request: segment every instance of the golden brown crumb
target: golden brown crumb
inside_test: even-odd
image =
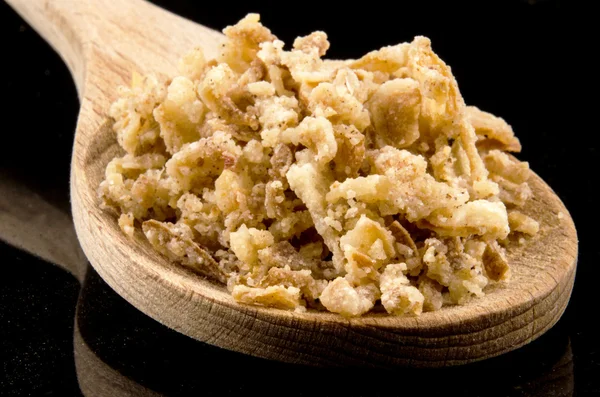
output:
[[[508,215],[509,223],[511,231],[516,231],[528,234],[532,236],[536,234],[539,230],[539,223],[533,219],[526,215],[518,211],[511,211]]]
[[[483,256],[484,267],[488,276],[491,280],[497,281],[507,279],[509,274],[509,266],[505,256],[504,250],[499,246],[497,242],[493,241],[487,244]]]
[[[261,288],[248,287],[244,285],[237,285],[233,287],[232,295],[234,299],[241,303],[253,304],[255,305],[273,307],[283,309],[295,309],[301,305],[300,296],[300,291],[297,287],[272,286]]]
[[[424,297],[423,306],[423,311],[434,311],[438,310],[442,307],[443,303],[443,297],[442,292],[443,288],[440,284],[422,274],[418,282],[418,286],[419,290]]]
[[[120,215],[118,222],[119,226],[124,233],[128,236],[133,238],[134,232],[134,219],[132,215],[124,213]]]
[[[519,210],[533,194],[528,184],[529,166],[504,152],[519,152],[522,146],[505,120],[465,104],[449,67],[432,50],[430,39],[418,36],[413,41],[372,51],[356,61],[322,60],[330,45],[326,34],[318,31],[295,40],[290,50],[259,22],[258,14],[251,14],[224,30],[227,41],[217,59],[207,60],[199,47],[192,50],[179,61],[179,74],[170,78],[134,75],[131,88],[119,88],[119,98],[110,108],[117,140],[125,153],[109,162],[99,192],[103,207],[115,209],[120,216],[117,224],[130,237],[139,223],[153,248],[171,260],[225,284],[236,302],[292,310],[323,309],[346,316],[361,316],[377,305],[392,315],[416,315],[482,296],[488,283],[507,280],[511,270],[500,242],[513,232],[521,243],[537,233],[541,225]]]
[[[474,106],[467,106],[466,110],[468,118],[476,133],[478,138],[478,146],[489,148],[495,148],[512,152],[521,152],[521,143],[514,134],[510,125],[506,123],[503,119],[481,110]]]
[[[381,294],[381,300],[382,304],[388,313],[396,315],[410,314],[417,315],[421,314],[425,298],[421,292],[414,286],[410,285],[410,282],[405,274],[407,267],[405,263],[399,264],[390,264],[386,266],[381,276],[380,284]]]
[[[421,105],[421,94],[418,82],[409,78],[391,80],[379,86],[366,105],[370,110],[374,131],[374,140],[377,147],[392,146],[399,148],[407,147],[414,143],[419,137],[419,120]]]
[[[347,317],[356,316],[366,313],[373,307],[376,300],[377,292],[375,287],[363,286],[365,287],[354,287],[344,278],[338,277],[327,285],[320,296],[320,301],[329,311],[340,314]]]

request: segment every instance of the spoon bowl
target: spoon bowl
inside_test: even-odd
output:
[[[120,231],[115,214],[100,210],[97,192],[108,161],[120,153],[107,113],[110,103],[116,99],[118,85],[127,85],[133,72],[175,74],[177,61],[183,53],[196,46],[202,47],[208,59],[214,57],[224,39],[220,33],[174,15],[141,0],[7,0],[59,52],[71,70],[77,86],[81,107],[74,144],[71,171],[71,194],[72,210],[78,238],[89,261],[101,277],[120,295],[141,311],[163,324],[200,341],[251,355],[294,363],[331,366],[346,365],[434,367],[463,364],[499,355],[531,342],[552,327],[564,312],[570,297],[575,275],[578,244],[574,224],[562,202],[544,181],[532,173],[530,183],[534,195],[522,211],[540,221],[540,232],[524,245],[513,244],[508,251],[512,272],[512,281],[487,288],[485,296],[462,306],[448,307],[416,317],[397,317],[377,313],[350,319],[335,314],[312,311],[301,313],[237,304],[225,288],[168,261],[153,249],[138,229],[132,241]]]

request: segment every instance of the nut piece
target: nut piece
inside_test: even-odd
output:
[[[242,285],[233,286],[232,295],[235,300],[240,303],[250,304],[275,308],[292,310],[301,306],[300,294],[300,290],[295,287],[271,286],[264,288],[249,287]]]
[[[147,220],[142,225],[142,229],[148,240],[157,251],[166,256],[171,260],[179,263],[197,272],[221,282],[226,283],[226,276],[220,268],[216,261],[205,251],[192,241],[193,235],[191,230],[186,224],[176,224]]]
[[[509,268],[503,248],[499,246],[497,242],[494,241],[487,243],[483,256],[483,261],[486,272],[488,276],[491,280],[498,281],[507,279],[509,276]]]
[[[389,145],[398,148],[405,148],[414,143],[419,137],[419,120],[421,105],[421,94],[418,82],[412,79],[405,78],[391,80],[383,84],[378,88],[369,101],[368,105],[376,132],[375,137],[375,142],[379,148]]]
[[[415,243],[410,234],[398,221],[394,221],[389,227],[389,229],[397,242],[405,245],[409,247],[415,253],[417,252],[417,248]]]
[[[488,149],[499,149],[511,152],[520,152],[522,148],[519,140],[515,136],[511,126],[502,119],[491,114],[483,111],[474,106],[466,106],[466,114],[469,121],[475,130],[478,138],[477,146]]]
[[[518,211],[512,211],[508,213],[508,218],[511,231],[512,232],[516,231],[528,234],[532,236],[536,235],[539,230],[539,223],[533,219],[526,215]]]

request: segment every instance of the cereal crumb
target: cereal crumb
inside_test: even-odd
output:
[[[509,224],[511,231],[515,231],[525,233],[531,236],[533,236],[537,234],[539,230],[539,223],[530,217],[518,211],[511,211],[508,215]]]
[[[506,153],[521,151],[521,144],[507,121],[465,103],[449,66],[434,53],[429,39],[417,35],[412,42],[381,48],[351,62],[323,59],[330,46],[326,33],[318,31],[296,39],[290,49],[260,22],[259,14],[251,14],[223,30],[227,40],[216,59],[206,59],[201,48],[194,48],[179,61],[177,76],[133,76],[131,86],[118,88],[118,98],[109,109],[117,142],[124,151],[107,165],[99,191],[101,207],[116,210],[121,231],[130,238],[139,226],[154,249],[172,262],[226,285],[235,302],[303,312],[322,309],[348,317],[360,316],[377,307],[394,316],[415,316],[483,296],[488,284],[509,280],[511,270],[502,244],[512,240],[524,245],[540,231],[540,224],[522,210],[532,195],[529,165]]]
[[[129,237],[133,237],[134,233],[134,219],[132,215],[128,213],[129,214],[124,213],[120,215],[118,222],[119,226],[124,233]]]

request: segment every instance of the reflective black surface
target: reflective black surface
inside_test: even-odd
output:
[[[298,6],[291,19],[284,4],[264,2],[245,7],[201,4],[193,1],[163,1],[159,4],[215,29],[234,22],[248,11],[260,11],[266,24],[286,42],[315,29],[328,31],[332,43],[331,58],[350,58],[377,47],[411,39],[416,33],[431,36],[435,50],[451,65],[467,102],[500,115],[512,124],[523,145],[522,158],[555,189],[570,210],[579,232],[580,252],[577,280],[571,302],[559,324],[534,343],[507,355],[473,365],[439,370],[410,370],[318,369],[271,362],[225,351],[190,339],[146,317],[113,292],[89,266],[81,282],[64,267],[78,276],[81,263],[69,223],[68,176],[72,139],[78,108],[75,90],[68,71],[58,56],[4,3],[0,4],[0,30],[3,46],[0,79],[3,97],[0,154],[0,219],[22,219],[20,234],[0,226],[0,396],[46,395],[61,396],[252,395],[256,394],[378,396],[402,395],[517,396],[600,396],[600,351],[596,321],[597,283],[600,249],[596,243],[598,215],[590,211],[596,201],[592,188],[598,183],[597,142],[593,113],[584,112],[585,101],[575,92],[594,77],[594,67],[578,46],[584,46],[586,24],[571,24],[586,12],[558,1],[512,2],[460,5],[446,1],[444,8],[436,8],[429,2],[398,4],[395,10],[345,6],[343,15],[325,9],[316,15]],[[22,215],[23,211],[36,214],[34,221]]]

